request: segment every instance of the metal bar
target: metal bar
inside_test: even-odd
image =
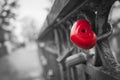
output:
[[[61,80],[66,80],[65,77],[66,76],[65,73],[64,66],[60,63],[59,62],[59,66],[60,72]]]
[[[73,75],[73,80],[78,80],[78,72],[77,74],[78,70],[77,72],[77,67],[75,66],[72,67]]]
[[[67,70],[67,80],[72,80],[71,71],[71,69],[68,65],[66,72]]]
[[[60,56],[60,43],[58,34],[57,29],[54,29],[54,37],[56,46],[58,50],[58,56]]]
[[[69,27],[67,26],[62,25],[61,27],[63,30],[65,34],[64,33],[66,40],[67,41],[63,41],[67,44],[66,45],[65,44],[66,48],[70,48],[71,47],[70,44],[69,34],[71,34],[67,31],[69,30],[65,28]]]

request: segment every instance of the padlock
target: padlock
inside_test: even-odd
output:
[[[70,33],[70,40],[76,45],[84,49],[89,49],[95,46],[97,38],[96,39],[96,35],[92,30],[92,28],[90,24],[87,20],[83,19],[81,19],[77,20],[73,25]]]

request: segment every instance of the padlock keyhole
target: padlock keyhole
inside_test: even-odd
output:
[[[82,29],[81,32],[84,33],[87,31],[84,29]]]

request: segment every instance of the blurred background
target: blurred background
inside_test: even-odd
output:
[[[43,58],[38,56],[40,52],[38,52],[38,49],[36,41],[39,35],[40,31],[43,26],[46,17],[50,11],[52,6],[54,2],[54,0],[0,0],[0,80],[44,80],[43,73],[42,65],[40,64],[47,64],[47,63],[44,59],[40,59],[38,58]],[[114,26],[113,34],[111,37],[110,42],[111,40],[111,48],[114,54],[119,63],[120,61],[120,59],[116,57],[116,56],[120,56],[120,47],[119,43],[120,35],[120,3],[118,2],[116,2],[111,9],[110,15],[109,16],[109,20],[110,24]],[[50,72],[49,70],[49,74],[52,74],[51,70]]]
[[[42,69],[39,58],[38,53],[36,41],[37,37],[46,17],[50,10],[54,2],[54,0],[0,0],[0,80],[44,80],[41,75],[42,75]]]

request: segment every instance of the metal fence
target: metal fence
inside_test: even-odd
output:
[[[48,22],[46,26],[41,30],[40,36],[38,40],[38,44],[40,52],[40,56],[44,56],[45,59],[46,57],[47,62],[48,63],[44,65],[45,71],[44,75],[46,78],[46,80],[120,80],[120,66],[117,62],[115,58],[113,56],[109,43],[109,37],[112,33],[112,27],[108,22],[108,17],[112,4],[116,1],[114,0],[85,0],[81,1],[77,0],[73,1],[74,0],[63,0],[63,4],[61,0],[56,0],[53,6],[51,11],[46,20]],[[70,33],[71,28],[74,22],[79,19],[84,19],[88,20],[91,24],[92,25],[92,29],[95,33],[97,36],[97,43],[95,47],[89,50],[84,50],[75,46],[69,39]],[[58,7],[57,4],[62,4],[64,5]],[[54,15],[54,19],[50,17],[48,17],[52,15]],[[57,11],[57,12],[54,11],[58,10]]]

